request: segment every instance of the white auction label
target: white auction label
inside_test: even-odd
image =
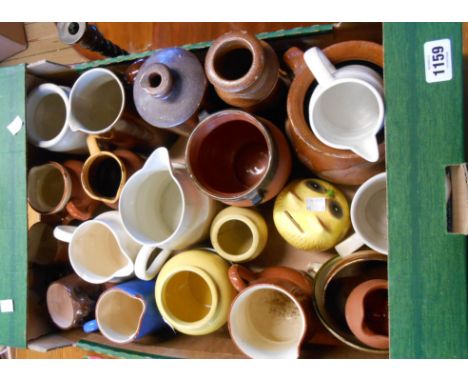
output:
[[[326,209],[326,198],[320,197],[315,197],[313,198],[306,198],[306,209],[309,211],[319,212],[327,210]]]
[[[448,81],[452,79],[452,64],[451,41],[450,39],[440,39],[442,40],[429,41],[424,44],[425,70],[426,83],[430,83]]]
[[[10,313],[14,311],[14,309],[13,300],[9,299],[5,300],[0,300],[0,312],[3,313]]]

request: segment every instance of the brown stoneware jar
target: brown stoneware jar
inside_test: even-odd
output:
[[[207,53],[205,60],[205,71],[209,81],[214,87],[220,98],[230,105],[252,111],[256,111],[274,105],[283,84],[279,75],[279,60],[271,46],[264,41],[258,39],[252,34],[242,31],[237,31],[224,34],[214,41]]]
[[[315,316],[312,303],[313,289],[313,281],[307,274],[288,267],[279,266],[267,268],[256,274],[247,268],[237,264],[231,266],[228,273],[231,283],[239,293],[232,303],[228,321],[231,337],[240,350],[252,358],[299,358],[301,345],[314,334],[318,327],[318,322]]]
[[[243,207],[261,204],[270,200],[279,193],[287,181],[291,171],[291,156],[286,138],[271,122],[243,111],[230,109],[213,114],[199,123],[190,136],[187,144],[185,156],[186,164],[189,172],[196,185],[209,196],[226,204]]]
[[[286,131],[296,153],[301,161],[310,169],[320,177],[335,183],[350,185],[359,185],[375,174],[385,171],[385,145],[382,141],[379,145],[379,162],[368,162],[358,155],[349,150],[343,150],[335,149],[321,142],[313,133],[308,123],[307,108],[310,95],[310,89],[315,80],[303,59],[303,52],[295,46],[286,51],[283,58],[294,73],[294,79],[289,89],[287,103],[288,119],[286,123]],[[367,63],[379,68],[383,68],[383,47],[376,43],[365,41],[346,41],[332,45],[322,50],[334,65],[343,64],[349,62]]]
[[[81,279],[76,274],[72,274],[56,281],[49,286],[47,292],[47,305],[49,313],[52,319],[57,326],[65,330],[81,326],[86,318],[93,314],[97,298],[102,290],[102,286],[88,283]]]
[[[388,281],[383,279],[372,279],[360,284],[353,289],[346,302],[345,309],[346,320],[350,329],[359,340],[372,348],[389,350],[388,323]]]
[[[158,128],[165,129],[184,135],[188,135],[198,122],[198,113],[205,95],[207,83],[202,64],[194,54],[181,48],[168,48],[157,51],[144,62],[138,70],[136,78],[134,74],[139,63],[133,64],[132,70],[128,72],[127,80],[134,78],[133,89],[134,102],[140,116],[148,123]]]
[[[100,203],[87,195],[81,184],[81,176],[83,165],[82,161],[72,160],[67,160],[62,164],[51,162],[38,166],[32,167],[28,174],[28,199],[29,203],[34,210],[44,215],[60,215],[63,225],[74,219],[82,221],[89,220]]]
[[[85,191],[91,198],[104,203],[111,208],[117,209],[119,199],[122,190],[128,178],[143,166],[144,160],[136,154],[128,150],[122,149],[118,149],[110,151],[100,149],[95,136],[88,136],[87,140],[89,149],[91,154],[84,164],[81,179],[82,185]]]

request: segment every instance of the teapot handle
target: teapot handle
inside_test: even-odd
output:
[[[253,281],[257,278],[257,274],[256,274],[247,268],[238,264],[234,264],[229,268],[228,275],[230,281],[234,288],[239,292],[246,288]]]

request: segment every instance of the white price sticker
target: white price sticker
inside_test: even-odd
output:
[[[452,64],[451,43],[450,39],[440,39],[442,40],[429,41],[424,44],[425,70],[426,83],[430,83],[448,81],[452,79]]]
[[[0,300],[0,312],[3,313],[10,313],[14,312],[14,309],[13,300],[9,299],[5,300]]]
[[[327,210],[326,209],[326,198],[319,197],[315,197],[313,198],[306,198],[306,209],[309,211],[319,212]]]

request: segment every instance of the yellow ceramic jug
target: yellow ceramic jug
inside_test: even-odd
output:
[[[230,305],[235,295],[235,291],[230,282],[228,276],[229,264],[215,253],[207,250],[196,249],[183,252],[174,256],[164,264],[160,272],[156,283],[155,294],[157,306],[165,321],[176,330],[182,333],[190,335],[204,335],[215,331],[226,323]]]

